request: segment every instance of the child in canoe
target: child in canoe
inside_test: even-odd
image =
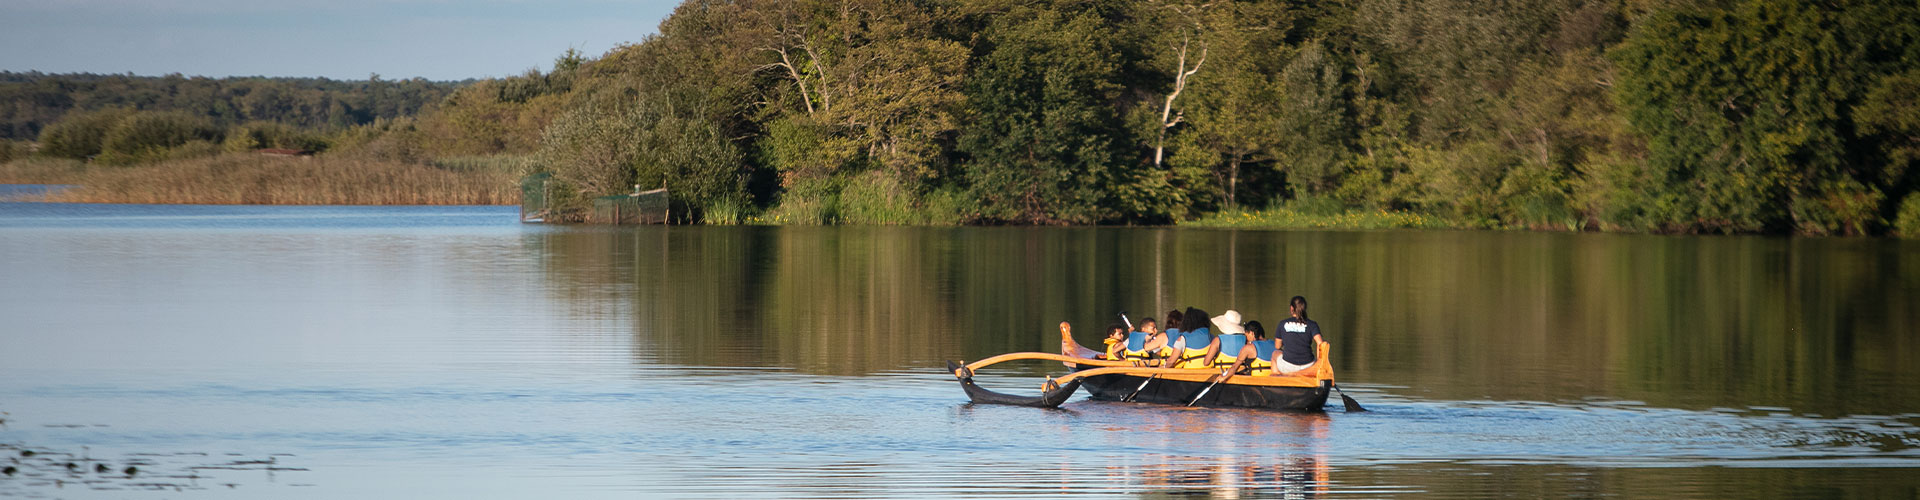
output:
[[[1140,330],[1128,333],[1121,355],[1123,359],[1131,361],[1140,366],[1158,366],[1161,360],[1169,356],[1171,352],[1166,335],[1158,331],[1156,321],[1152,317],[1142,319]]]
[[[1128,344],[1130,333],[1125,326],[1114,322],[1106,328],[1106,336],[1103,340],[1106,351],[1095,359],[1114,360],[1125,359],[1125,354]]]

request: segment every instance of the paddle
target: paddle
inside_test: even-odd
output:
[[[1364,412],[1368,411],[1352,398],[1345,395],[1343,391],[1339,388],[1337,384],[1331,384],[1342,399],[1343,404],[1346,412]]]
[[[1213,381],[1206,387],[1192,400],[1186,406],[1192,407],[1208,392],[1219,383],[1231,377],[1231,373],[1223,371],[1222,373],[1213,377]]]
[[[1129,394],[1121,399],[1122,402],[1132,402],[1138,394],[1142,392],[1145,387],[1152,381],[1158,377],[1156,373],[1155,375],[1151,375],[1138,386],[1135,391],[1133,391]]]
[[[1130,402],[1152,381],[1159,375],[1155,374],[1150,376],[1139,385],[1136,389],[1119,401],[1126,402]],[[1127,317],[1126,313],[1123,310],[1119,315],[1130,331],[1134,329],[1133,325]]]
[[[1340,396],[1346,412],[1364,412],[1368,411],[1355,400],[1347,395],[1338,387],[1337,383],[1331,385]],[[1327,353],[1323,352],[1319,355],[1327,355]]]

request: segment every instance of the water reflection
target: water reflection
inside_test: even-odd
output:
[[[1891,241],[1746,238],[1691,238],[1479,232],[1269,233],[1107,228],[584,228],[517,225],[511,207],[237,207],[0,205],[0,413],[0,444],[107,454],[232,452],[256,459],[294,452],[302,469],[275,497],[807,497],[1210,496],[1254,498],[1341,496],[1913,497],[1920,492],[1920,388],[1916,388],[1916,244]],[[941,362],[1052,347],[1054,322],[1081,324],[1084,343],[1120,309],[1137,318],[1185,304],[1270,322],[1293,294],[1309,296],[1333,346],[1342,384],[1374,412],[1347,414],[1216,410],[1076,400],[1059,411],[968,405]],[[1029,394],[1060,364],[1035,362],[985,370],[982,385]],[[17,483],[28,494],[74,493]],[[260,497],[244,483],[230,496]]]
[[[1063,319],[1082,325],[1080,342],[1094,343],[1091,331],[1127,309],[1137,318],[1182,305],[1241,310],[1249,319],[1274,321],[1296,293],[1313,298],[1315,318],[1326,328],[1343,381],[1394,387],[1441,399],[1574,400],[1595,395],[1687,408],[1762,405],[1828,415],[1909,411],[1920,397],[1920,372],[1920,340],[1909,334],[1920,322],[1920,266],[1913,242],[1739,237],[1708,238],[1467,232],[1309,233],[1148,229],[918,228],[796,228],[644,228],[528,234],[560,299],[582,313],[631,322],[636,360],[696,365],[785,367],[816,374],[856,374],[939,366],[943,359],[974,359],[1006,351],[1050,350],[1049,325]],[[1027,365],[1015,373],[1058,372],[1057,366]]]
[[[1175,495],[1200,493],[1219,498],[1278,495],[1287,498],[1313,498],[1329,491],[1333,469],[1328,460],[1331,419],[1327,414],[1254,412],[1226,417],[1213,412],[1173,411],[1162,413],[1170,418],[1143,426],[1143,432],[1176,440],[1196,433],[1218,439],[1255,443],[1243,453],[1228,453],[1211,457],[1149,455],[1137,466],[1111,467],[1111,480],[1116,483],[1133,485],[1158,494]],[[1187,444],[1168,442],[1163,447],[1174,447]]]

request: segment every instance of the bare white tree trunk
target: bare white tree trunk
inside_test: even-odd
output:
[[[830,94],[826,90],[828,83],[826,80],[827,76],[825,69],[822,65],[819,57],[811,44],[807,43],[803,38],[799,46],[808,54],[809,62],[820,81],[815,90],[820,94],[822,112],[831,112],[832,103]]]
[[[1183,121],[1183,114],[1175,114],[1173,108],[1175,101],[1186,88],[1190,78],[1200,70],[1207,60],[1208,49],[1203,41],[1198,57],[1191,68],[1187,66],[1189,52],[1193,44],[1192,35],[1184,36],[1178,48],[1176,75],[1173,89],[1165,99],[1160,120],[1161,124],[1155,146],[1154,165],[1157,169],[1162,165],[1164,157],[1164,146],[1167,130]]]
[[[826,74],[817,52],[810,41],[805,25],[795,18],[796,14],[790,10],[783,9],[760,19],[767,31],[767,45],[757,48],[779,55],[779,61],[760,66],[754,70],[782,69],[797,85],[807,112],[810,116],[818,112],[830,111],[831,103],[826,90]],[[813,71],[814,82],[810,85],[808,76],[798,70],[803,64]],[[808,60],[796,61],[798,56],[803,56]],[[817,104],[815,94],[819,94]]]
[[[777,53],[780,57],[781,61],[777,63],[772,63],[769,67],[776,67],[785,69],[789,75],[797,84],[807,111],[810,116],[815,112],[815,107],[812,101],[811,94],[805,78],[797,71],[797,67],[792,62],[789,51],[785,46],[763,49]]]

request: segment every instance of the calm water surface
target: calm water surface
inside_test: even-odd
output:
[[[0,460],[18,471],[0,478],[0,496],[33,498],[678,497],[1116,496],[1335,497],[1640,496],[1644,497],[1920,497],[1920,245],[1901,241],[1473,232],[1247,232],[1151,229],[701,227],[565,228],[519,225],[512,207],[228,207],[0,203],[0,412]],[[1345,388],[1374,412],[1299,413],[1192,409],[1073,400],[1058,411],[970,405],[941,364],[1011,351],[1052,350],[1053,323],[1074,322],[1084,344],[1120,310],[1139,318],[1186,304],[1274,323],[1292,294],[1309,296]],[[1065,373],[1058,363],[1025,362],[988,369],[981,382],[1004,392],[1037,393],[1042,375]]]

